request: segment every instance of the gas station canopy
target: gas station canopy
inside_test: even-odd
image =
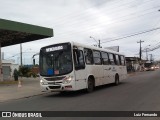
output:
[[[1,47],[5,47],[6,46],[18,44],[26,42],[28,42],[41,39],[51,37],[53,37],[53,29],[49,28],[42,27],[28,24],[24,23],[17,22],[8,20],[0,19],[0,39]]]

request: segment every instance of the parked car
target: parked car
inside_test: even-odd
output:
[[[155,69],[159,69],[159,66],[155,66]]]

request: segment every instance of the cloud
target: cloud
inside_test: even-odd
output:
[[[29,0],[25,1],[19,0],[15,0],[13,1],[9,0],[1,1],[0,7],[1,9],[0,14],[2,18],[41,26],[53,28],[55,37],[23,44],[25,50],[31,48],[36,52],[39,52],[40,48],[43,46],[56,43],[56,42],[69,41],[75,41],[86,44],[91,45],[97,43],[92,39],[88,36],[92,36],[98,40],[100,39],[102,42],[107,41],[114,38],[120,37],[137,32],[160,26],[159,19],[160,21],[160,12],[158,12],[160,1],[158,0],[132,0],[128,1],[124,0],[119,1],[115,0],[61,0]],[[147,46],[147,45],[152,43],[151,40],[155,40],[155,45],[160,36],[159,36],[158,32],[155,36],[156,31],[154,32],[141,35],[121,40],[108,43],[102,44],[102,46],[112,46],[119,45],[121,51],[128,55],[134,56],[138,52],[139,48],[138,40],[144,40],[143,47]],[[6,53],[5,57],[9,57],[19,52],[19,45],[14,45],[16,46],[11,46],[1,49]],[[33,54],[30,54],[28,60],[32,57]],[[13,50],[15,47],[17,48],[13,53]],[[16,57],[12,59],[17,59]],[[27,64],[27,58],[26,61]]]

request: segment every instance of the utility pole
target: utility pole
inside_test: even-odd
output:
[[[148,58],[147,49],[149,48],[146,48],[146,59],[148,62]]]
[[[142,52],[141,43],[145,41],[141,41],[141,40],[138,42],[136,43],[140,43],[140,53],[139,51],[140,61],[141,61]]]
[[[100,40],[97,42],[99,42],[98,45],[99,48],[101,48],[100,44]]]
[[[20,45],[20,56],[21,66],[22,68],[22,63],[23,65],[22,60],[22,42]]]

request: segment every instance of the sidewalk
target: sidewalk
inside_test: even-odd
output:
[[[130,72],[126,73],[129,75],[127,76],[133,76],[137,74],[140,74],[147,71],[136,71],[134,72]]]
[[[18,99],[22,98],[29,97],[41,94],[43,94],[40,89],[39,80],[39,78],[22,78],[22,82],[21,86],[19,85],[18,87],[18,83],[16,84],[1,84],[0,87],[0,102],[8,101],[9,100]],[[19,79],[21,79],[20,77]]]

